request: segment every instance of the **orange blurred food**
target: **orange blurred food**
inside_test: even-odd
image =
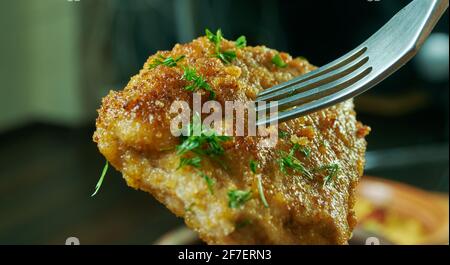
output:
[[[428,192],[402,184],[390,181],[368,177],[364,177],[358,188],[358,199],[356,200],[355,211],[359,221],[358,228],[381,236],[396,244],[448,244],[449,229],[448,215],[449,211],[448,194],[437,194]]]

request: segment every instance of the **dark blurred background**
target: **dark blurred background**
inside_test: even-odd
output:
[[[365,0],[341,1],[278,1],[148,0],[39,0],[1,0],[0,5],[0,81],[0,244],[63,244],[68,236],[77,236],[83,244],[149,244],[165,232],[183,223],[149,195],[128,188],[118,172],[110,170],[98,195],[90,198],[105,161],[91,140],[96,114],[102,97],[111,89],[122,89],[131,76],[137,73],[147,58],[158,50],[171,49],[176,42],[187,42],[204,33],[205,28],[215,29],[221,28],[226,38],[232,39],[245,34],[249,45],[264,45],[306,58],[313,64],[320,66],[339,56],[364,41],[409,1]],[[365,174],[400,181],[428,190],[447,193],[449,189],[449,77],[449,25],[448,10],[418,55],[403,68],[388,79],[355,100],[359,120],[372,127],[372,132],[368,137],[367,167]]]

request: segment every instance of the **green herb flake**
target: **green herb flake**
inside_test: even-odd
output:
[[[300,152],[304,154],[305,157],[309,157],[311,152],[311,149],[310,148],[305,146],[301,146],[299,149]]]
[[[246,47],[247,43],[246,38],[245,36],[240,36],[237,40],[236,38],[235,44],[236,48],[242,48]]]
[[[195,153],[203,155],[224,155],[224,149],[221,144],[222,143],[229,140],[232,137],[224,136],[218,136],[214,134],[212,135],[205,135],[203,132],[200,136],[196,136],[192,135],[186,138],[181,144],[177,146],[177,155],[181,155],[189,151],[193,151]]]
[[[285,151],[280,151],[281,157],[280,155],[279,163],[280,169],[284,174],[288,174],[286,168],[289,168],[306,176],[311,179],[312,179],[312,175],[294,155],[296,150],[296,149],[295,145],[290,151],[289,153],[283,152]]]
[[[214,91],[202,76],[198,74],[194,68],[188,67],[184,67],[184,73],[182,77],[182,79],[192,82],[183,89],[194,92],[200,89],[210,92],[210,99],[214,99],[216,95]]]
[[[333,164],[322,166],[314,170],[315,172],[326,171],[326,175],[327,174],[323,179],[323,186],[325,186],[332,183],[333,180],[335,180],[337,175],[340,168],[338,164],[334,163]]]
[[[179,57],[175,58],[174,58],[171,56],[167,57],[167,58],[161,55],[159,55],[157,59],[154,59],[152,63],[149,65],[149,69],[152,69],[160,65],[164,65],[169,67],[173,67],[177,66],[177,63],[186,57],[184,56],[186,55],[180,55]]]
[[[245,204],[248,200],[250,200],[252,196],[251,191],[246,191],[234,189],[229,191],[228,190],[227,196],[228,194],[229,206],[231,208],[238,208]]]
[[[193,123],[188,126],[188,137],[182,137],[182,143],[176,147],[178,155],[182,155],[189,151],[202,155],[211,155],[209,156],[224,155],[224,148],[222,147],[222,143],[227,141],[232,138],[228,136],[220,136],[213,132],[208,131],[202,128],[200,121],[197,121],[201,118],[194,116]],[[194,135],[194,131],[199,131],[201,135]]]
[[[211,194],[214,194],[213,187],[215,184],[215,180],[210,177],[205,173],[198,169],[201,165],[201,156],[207,156],[213,160],[217,159],[218,161],[223,163],[223,160],[218,158],[217,156],[223,155],[225,150],[222,146],[222,143],[231,139],[229,136],[219,136],[215,134],[215,132],[202,128],[199,114],[195,112],[192,123],[187,126],[187,136],[181,136],[181,144],[176,147],[177,153],[178,155],[182,155],[188,152],[191,152],[198,155],[191,158],[180,158],[180,163],[179,168],[185,165],[189,165],[195,167],[200,175],[205,180]]]
[[[268,202],[267,201],[265,197],[263,188],[261,176],[257,176],[258,183],[257,183],[259,195],[260,195],[260,198],[265,208],[269,208]]]
[[[290,134],[287,132],[283,130],[279,130],[278,134],[280,138],[281,137],[282,139],[286,139],[286,140],[290,139]]]
[[[215,184],[215,180],[210,177],[206,174],[203,172],[201,171],[199,172],[202,177],[205,181],[208,187],[209,192],[212,194],[214,194],[214,192],[213,188]]]
[[[212,33],[209,29],[205,29],[205,33],[209,41],[210,40],[215,46],[215,52],[214,56],[218,58],[225,63],[229,63],[236,58],[236,54],[235,51],[230,50],[224,51],[221,49],[221,43],[223,39],[223,36],[220,28],[216,32],[216,34]],[[244,45],[244,42],[246,45],[245,37],[241,36],[242,37],[238,38],[239,41],[239,45]]]
[[[194,136],[186,138],[181,144],[176,147],[178,156],[179,155],[181,155],[197,148],[204,142],[200,136]]]
[[[258,162],[254,160],[250,160],[249,165],[251,171],[255,174],[256,174],[258,166]]]
[[[194,156],[196,157],[189,158],[181,157],[180,160],[179,167],[178,165],[177,170],[185,166],[191,166],[197,168],[199,168],[201,165],[201,158],[198,156]]]
[[[276,65],[278,67],[283,68],[287,66],[288,65],[284,62],[279,53],[277,53],[272,59],[272,63]]]
[[[229,50],[228,50],[216,54],[215,56],[223,61],[223,62],[228,63],[232,63],[230,62],[236,58],[236,54],[235,51]]]
[[[293,149],[296,151],[298,151],[302,153],[305,157],[309,157],[310,153],[311,153],[311,149],[309,147],[305,146],[301,146],[300,144],[296,143],[295,142]]]
[[[109,163],[110,162],[106,161],[105,165],[102,171],[100,178],[97,183],[95,189],[94,193],[90,196],[92,197],[95,196],[98,192],[101,186],[108,169],[109,165]]]
[[[222,34],[221,29],[218,29],[216,32],[216,34],[212,33],[208,28],[207,30],[206,28],[205,33],[208,39],[216,45],[216,49],[220,48],[220,44],[223,38]]]

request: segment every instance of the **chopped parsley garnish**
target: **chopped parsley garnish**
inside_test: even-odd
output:
[[[236,38],[235,44],[236,48],[241,48],[246,47],[247,43],[246,38],[245,36],[240,36],[237,40]]]
[[[257,183],[259,195],[260,195],[260,198],[265,208],[268,208],[269,206],[267,201],[265,197],[263,188],[261,176],[259,174],[257,177],[258,183]]]
[[[188,126],[188,136],[182,136],[182,143],[176,147],[178,155],[182,155],[189,151],[193,151],[195,153],[203,155],[221,155],[225,152],[221,144],[226,141],[230,140],[232,138],[228,136],[220,136],[213,132],[209,132],[202,128],[200,121],[200,117],[194,114],[193,123]],[[193,135],[197,130],[201,135]]]
[[[109,163],[110,162],[106,161],[105,165],[102,171],[100,178],[97,183],[95,189],[94,193],[90,196],[92,197],[95,196],[98,192],[101,186],[108,169],[109,165]]]
[[[290,138],[290,134],[287,132],[283,130],[279,130],[278,135],[279,133],[279,137],[281,137],[283,139],[288,139]]]
[[[181,155],[189,151],[193,151],[195,153],[205,155],[221,155],[225,152],[220,143],[227,141],[232,137],[224,136],[217,136],[216,134],[206,135],[202,132],[200,136],[196,136],[192,135],[186,138],[181,144],[177,146],[177,154]]]
[[[268,208],[269,206],[265,197],[263,188],[262,183],[261,176],[259,175],[256,176],[257,180],[257,184],[258,192],[260,196],[260,198],[265,208]],[[254,160],[250,160],[250,170],[254,173],[252,174],[256,174],[258,166],[257,161]]]
[[[280,169],[283,173],[287,174],[287,172],[286,168],[290,168],[294,171],[301,173],[311,179],[312,175],[311,174],[295,156],[295,152],[297,149],[295,145],[294,146],[290,151],[291,152],[287,153],[284,151],[280,151],[281,156],[279,160]]]
[[[299,143],[295,142],[293,148],[295,149],[294,152],[298,150],[299,151],[306,157],[309,157],[311,150],[309,147],[300,145]],[[279,130],[278,133],[279,137],[286,140],[291,140],[291,136],[288,132],[283,130]]]
[[[311,149],[309,147],[300,145],[301,144],[295,143],[293,149],[295,149],[296,152],[297,150],[301,152],[305,157],[309,157],[310,153],[311,153]]]
[[[156,67],[160,65],[164,65],[169,67],[173,67],[177,66],[177,63],[186,57],[184,56],[186,55],[180,55],[179,57],[175,58],[174,58],[171,56],[167,57],[167,58],[161,55],[159,55],[158,58],[153,60],[153,62],[149,65],[149,69],[155,68]]]
[[[250,165],[250,169],[255,175],[258,167],[258,165],[257,161],[253,160],[250,160],[249,167]]]
[[[272,63],[276,65],[278,67],[283,68],[287,66],[288,65],[284,62],[279,53],[277,53],[272,59]]]
[[[199,169],[201,166],[201,155],[208,156],[212,159],[217,158],[216,156],[223,155],[224,153],[224,149],[221,144],[232,138],[227,136],[219,136],[212,132],[202,128],[200,118],[200,114],[194,114],[192,123],[188,125],[188,136],[181,136],[182,143],[176,147],[177,155],[182,155],[188,152],[192,152],[198,155],[191,158],[180,158],[180,163],[177,169],[187,165],[195,167],[198,173],[205,180],[211,194],[213,194],[213,187],[215,183],[215,180]],[[194,133],[200,134],[195,136]]]
[[[220,59],[224,62],[226,63],[230,63],[232,60],[236,58],[236,54],[235,51],[229,50],[221,52],[220,52],[216,54],[216,57]]]
[[[216,34],[212,33],[209,29],[206,29],[205,32],[206,35],[209,40],[215,44],[216,48],[217,49],[215,50],[220,49],[220,44],[223,38],[222,34],[221,29],[218,29],[216,32]]]
[[[323,166],[322,166],[314,170],[315,171],[317,172],[322,171],[326,171],[326,175],[327,174],[323,179],[323,186],[325,186],[332,182],[336,177],[339,170],[339,165],[335,163],[332,164]]]
[[[193,167],[197,169],[197,172],[205,181],[211,194],[214,194],[213,187],[215,183],[215,180],[209,177],[207,174],[200,170],[199,169],[201,166],[201,158],[197,156],[196,157],[190,158],[180,158],[180,163],[177,169],[178,171],[178,169],[188,165]]]
[[[247,191],[239,190],[233,189],[235,190],[231,190],[227,193],[229,201],[229,207],[232,208],[239,208],[249,200],[250,200],[252,196],[251,191]]]
[[[198,156],[194,156],[196,157],[189,158],[181,157],[180,160],[179,167],[178,165],[177,170],[183,167],[188,165],[191,166],[196,167],[194,168],[199,168],[201,164],[201,158]]]
[[[213,187],[215,184],[215,180],[208,176],[208,175],[201,171],[199,171],[199,173],[204,179],[205,180],[208,187],[209,192],[212,194],[214,194]]]
[[[236,52],[232,50],[228,50],[224,51],[221,48],[221,43],[223,39],[223,36],[220,28],[216,32],[216,34],[212,33],[209,29],[206,29],[205,32],[207,37],[215,46],[215,52],[214,56],[218,58],[224,62],[225,63],[229,63],[234,59],[236,58]],[[241,48],[246,46],[246,37],[242,36],[237,39],[235,44],[237,48]]]
[[[185,87],[185,91],[186,90],[194,92],[200,89],[211,92],[210,93],[210,98],[213,99],[215,98],[215,93],[208,83],[206,81],[202,76],[198,74],[194,68],[186,67],[184,67],[184,73],[182,77],[182,79],[184,79],[191,82],[192,83]]]

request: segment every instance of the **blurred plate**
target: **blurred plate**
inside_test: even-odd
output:
[[[448,244],[449,240],[449,203],[448,194],[441,194],[429,192],[404,184],[387,180],[364,176],[357,190],[357,201],[355,206],[355,210],[359,223],[354,233],[351,243],[361,244],[365,242],[364,234],[371,234],[379,237],[393,244]]]

